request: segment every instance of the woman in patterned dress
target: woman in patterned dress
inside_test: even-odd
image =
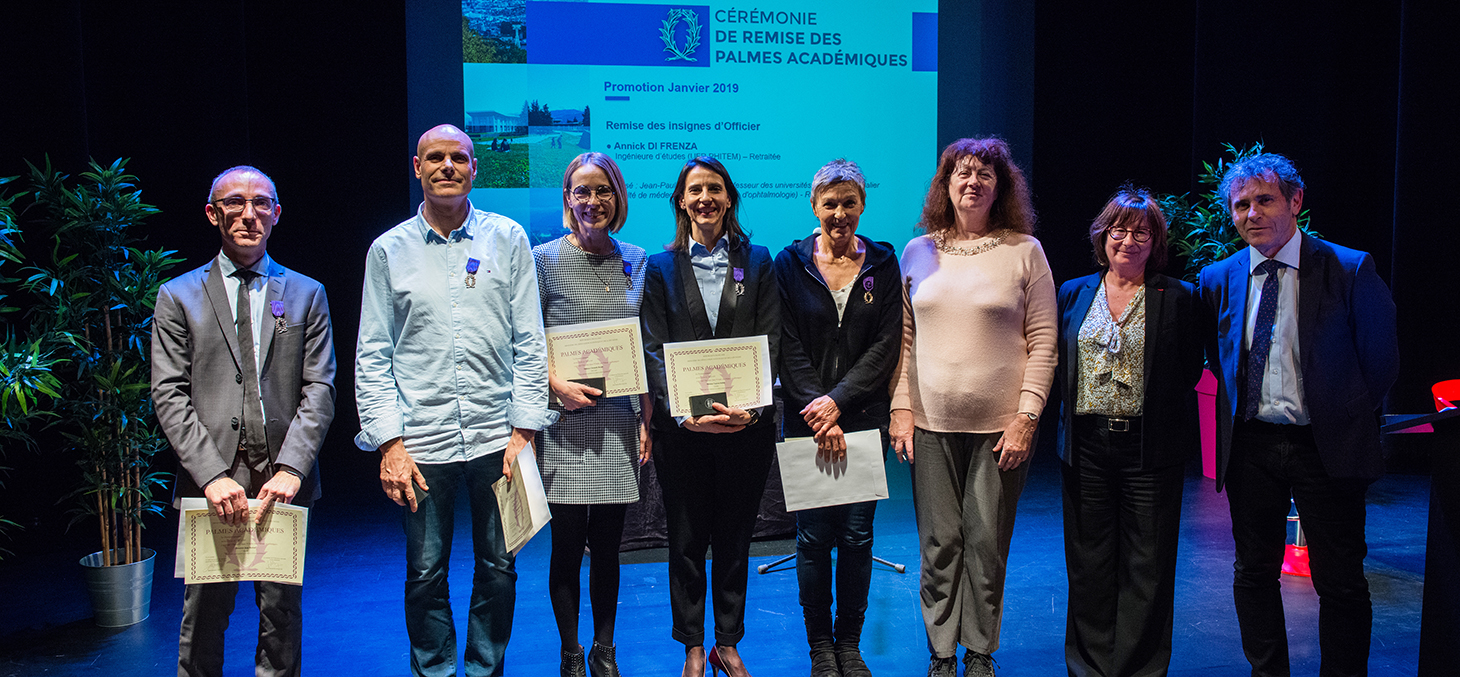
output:
[[[1060,360],[1055,381],[1062,403],[1057,448],[1062,459],[1065,551],[1069,586],[1065,653],[1069,675],[1165,675],[1171,655],[1176,558],[1185,464],[1200,444],[1194,387],[1204,367],[1203,338],[1215,335],[1214,321],[1191,284],[1158,273],[1166,261],[1167,227],[1162,210],[1146,191],[1126,187],[1115,193],[1089,228],[1089,238],[1101,272],[1066,282],[1058,292]]]
[[[552,408],[563,413],[558,422],[539,434],[538,451],[542,477],[552,515],[549,594],[561,641],[561,674],[565,677],[617,677],[614,636],[619,580],[619,552],[627,505],[639,501],[638,468],[649,458],[651,442],[647,430],[651,409],[646,395],[603,397],[603,390],[563,379],[549,371]],[[609,156],[590,152],[577,156],[565,170],[563,182],[563,222],[569,234],[533,248],[546,327],[637,317],[642,297],[646,254],[643,249],[610,237],[624,226],[627,214],[627,194],[621,171]],[[577,638],[580,593],[579,574],[585,544],[590,550],[589,593],[593,616],[593,645],[586,655]]]

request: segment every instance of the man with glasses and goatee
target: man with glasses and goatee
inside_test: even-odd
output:
[[[204,215],[221,232],[222,252],[206,264],[163,285],[156,301],[152,339],[152,393],[157,417],[179,460],[175,497],[206,497],[211,510],[225,523],[238,525],[250,519],[249,498],[263,501],[252,519],[260,521],[275,502],[308,506],[321,495],[316,458],[334,414],[336,367],[328,306],[322,284],[272,261],[265,247],[281,211],[273,180],[256,168],[241,165],[224,171],[213,181]],[[179,677],[222,675],[225,630],[237,593],[237,582],[186,585],[179,648]],[[256,675],[299,676],[302,638],[300,586],[256,580],[255,597],[260,612]]]

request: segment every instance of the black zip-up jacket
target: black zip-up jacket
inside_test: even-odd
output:
[[[838,423],[845,432],[875,429],[888,424],[890,404],[889,383],[899,357],[903,318],[902,277],[893,245],[857,236],[867,250],[863,265],[854,283],[839,327],[835,302],[814,260],[815,235],[789,245],[777,255],[773,265],[782,301],[780,376],[785,405],[784,428],[785,437],[809,437],[812,433],[799,412],[814,399],[829,394],[842,412]]]

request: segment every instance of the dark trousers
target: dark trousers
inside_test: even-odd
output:
[[[551,513],[551,548],[548,579],[550,599],[563,649],[572,653],[580,646],[577,637],[581,594],[580,575],[585,544],[589,550],[589,593],[593,618],[594,641],[604,646],[613,646],[620,577],[620,549],[628,504],[563,504],[553,503],[549,505]]]
[[[1111,432],[1102,417],[1076,416],[1074,420],[1075,466],[1062,463],[1065,554],[1069,584],[1065,654],[1069,675],[1080,677],[1153,676],[1166,675],[1171,657],[1175,577],[1184,476],[1183,465],[1141,469],[1142,440],[1138,418],[1130,432]]]
[[[679,429],[654,431],[654,464],[663,495],[668,531],[668,566],[673,638],[690,647],[704,644],[707,548],[714,546],[710,583],[713,595],[715,643],[733,647],[743,635],[749,546],[775,447],[775,428],[765,423],[734,433],[717,434],[692,432]]]
[[[223,673],[225,631],[234,608],[239,585],[235,582],[185,585],[183,618],[180,626],[178,677],[220,677]],[[254,585],[255,603],[259,610],[258,638],[255,659],[255,673],[260,677],[291,677],[299,675],[302,653],[302,586],[256,581]],[[257,492],[269,479],[269,475],[253,471],[238,457],[230,470],[230,477],[243,486],[249,498],[256,498]],[[294,504],[309,508],[311,501],[297,495]]]
[[[797,512],[797,556],[796,569],[799,588],[799,600],[803,610],[809,643],[813,645],[834,642],[845,645],[858,645],[869,594],[872,566],[873,524],[877,501],[823,507]],[[833,588],[832,548],[837,550],[834,580],[836,608],[835,627],[832,616]]]
[[[1365,495],[1370,480],[1358,478],[1332,478],[1324,469],[1309,426],[1279,426],[1258,421],[1236,423],[1226,481],[1236,552],[1234,598],[1244,651],[1257,677],[1290,675],[1286,630],[1279,580],[1286,540],[1286,520],[1291,500],[1295,502],[1307,540],[1313,584],[1319,598],[1320,675],[1366,675],[1372,623],[1372,606],[1362,564],[1367,552],[1365,540]]]
[[[431,490],[413,486],[419,508],[414,512],[403,508],[403,524],[406,536],[405,612],[407,633],[411,644],[411,671],[418,677],[456,676],[456,636],[448,585],[449,564],[454,530],[454,511],[457,492],[464,484],[471,509],[474,569],[467,621],[467,645],[463,656],[466,677],[493,677],[503,674],[503,658],[511,633],[515,600],[515,558],[506,548],[496,496],[490,485],[502,476],[502,454],[494,453],[468,461],[439,464],[416,464]]]

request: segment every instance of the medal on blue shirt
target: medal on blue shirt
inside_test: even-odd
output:
[[[625,260],[623,263],[623,273],[626,278],[626,283],[627,289],[632,289],[632,267],[631,263]]]
[[[480,266],[480,261],[474,258],[468,258],[465,269],[467,274],[464,279],[465,286],[473,289],[476,285],[476,273]]]
[[[284,317],[284,304],[280,301],[276,300],[270,302],[270,311],[275,320],[275,327],[276,333],[281,334],[287,333],[287,326]]]
[[[863,280],[864,294],[864,302],[869,305],[873,303],[874,299],[872,292],[874,288],[874,279],[870,276],[869,276]]]
[[[743,284],[744,274],[743,268],[738,268],[733,268],[733,277],[736,282],[735,289],[736,296],[743,296],[745,292],[745,288]]]

